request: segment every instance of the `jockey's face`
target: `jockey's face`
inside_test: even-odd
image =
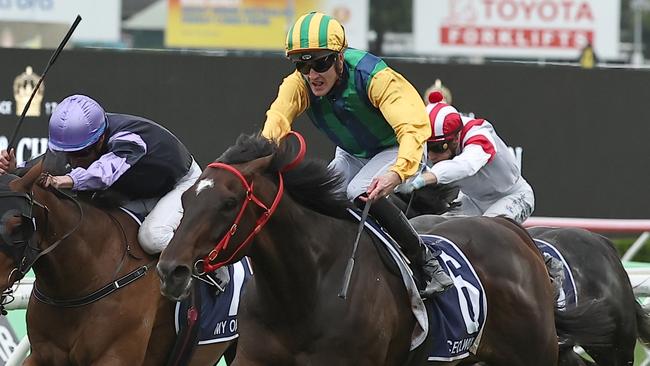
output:
[[[307,81],[313,94],[318,97],[327,95],[335,85],[339,77],[339,73],[337,70],[342,70],[343,54],[339,53],[328,56],[332,61],[330,67],[325,70],[320,72],[316,71],[317,67],[310,67],[308,73],[303,73],[303,76]],[[314,62],[320,61],[319,59]]]
[[[440,148],[441,144],[432,145],[429,143],[427,151],[427,155],[429,166],[441,161],[452,159],[456,154],[458,146],[458,135],[452,140],[447,143],[447,148],[445,149]]]
[[[70,164],[72,168],[80,167],[86,169],[95,161],[100,157],[101,153],[101,149],[103,145],[104,139],[103,135],[98,142],[80,151],[74,152],[68,152],[66,155]]]

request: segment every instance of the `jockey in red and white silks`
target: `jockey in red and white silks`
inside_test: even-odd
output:
[[[452,215],[489,216],[503,215],[513,219],[520,223],[526,220],[531,214],[534,208],[534,194],[532,188],[522,176],[514,155],[496,132],[491,123],[484,119],[478,119],[461,116],[454,107],[441,102],[439,96],[434,96],[427,108],[432,127],[432,134],[427,143],[427,152],[429,167],[421,174],[397,189],[402,192],[410,192],[427,184],[454,184],[459,186],[461,192],[457,200],[462,204],[448,213]]]

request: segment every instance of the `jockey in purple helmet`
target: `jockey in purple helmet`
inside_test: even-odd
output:
[[[49,177],[44,185],[81,191],[96,191],[110,188],[125,196],[129,200],[124,206],[138,214],[147,215],[139,231],[138,237],[141,245],[150,254],[159,253],[169,242],[182,216],[181,194],[192,185],[201,174],[201,170],[187,149],[171,132],[159,125],[144,118],[123,114],[106,113],[96,101],[84,95],[73,95],[66,98],[56,107],[49,121],[49,149],[65,153],[73,169],[66,175]]]

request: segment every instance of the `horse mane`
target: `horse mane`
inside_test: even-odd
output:
[[[102,210],[111,210],[118,209],[124,205],[128,200],[128,198],[122,194],[110,188],[106,190],[94,191],[78,191],[74,192],[77,199],[89,205]]]
[[[353,206],[348,199],[343,188],[343,177],[332,169],[328,168],[327,164],[319,159],[306,158],[294,168],[282,173],[284,178],[285,191],[299,204],[322,214],[334,217],[349,219],[346,209]],[[241,164],[266,156],[273,155],[271,162],[265,172],[272,179],[276,179],[278,172],[295,158],[299,147],[285,138],[279,145],[258,134],[247,135],[243,134],[238,137],[235,144],[226,150],[216,161],[228,164]]]

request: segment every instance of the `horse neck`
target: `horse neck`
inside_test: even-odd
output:
[[[83,210],[83,219],[80,215],[79,209],[72,201],[61,199],[50,191],[34,186],[34,198],[47,207],[48,212],[41,210],[36,211],[37,235],[40,247],[43,251],[79,225],[76,230],[49,253],[40,258],[34,265],[38,287],[49,295],[61,297],[72,297],[87,293],[109,281],[124,250],[123,238],[115,232],[113,224],[105,213],[94,207],[80,202]],[[113,267],[105,267],[107,262]]]
[[[337,244],[350,228],[350,222],[323,215],[295,203],[289,196],[285,195],[268,223],[256,238],[249,253],[255,275],[255,286],[259,299],[268,305],[262,309],[274,312],[274,305],[289,317],[301,318],[303,314],[312,312],[315,304],[318,300],[319,285],[336,261],[344,260],[341,249]]]

